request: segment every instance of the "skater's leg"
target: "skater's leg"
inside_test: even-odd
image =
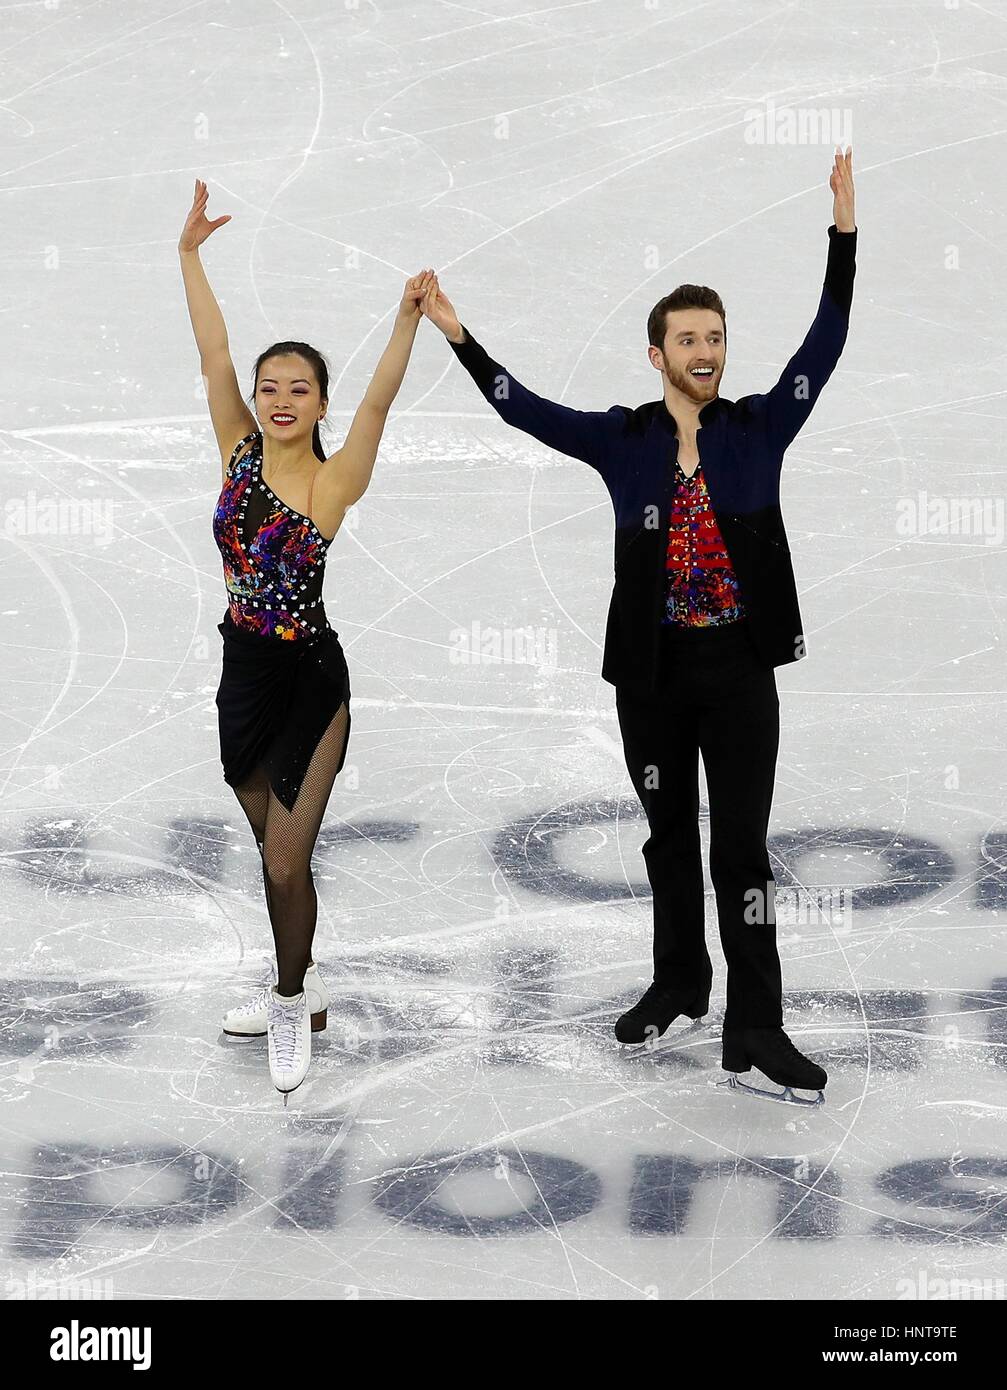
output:
[[[773,879],[766,842],[773,794],[779,738],[779,701],[773,669],[760,666],[749,648],[735,646],[722,653],[706,668],[711,692],[697,723],[710,805],[710,868],[716,896],[720,936],[728,965],[725,1028],[772,1027],[782,1024],[781,971],[772,912]]]
[[[317,915],[317,899],[311,869],[311,858],[336,773],[342,761],[349,730],[349,707],[344,704],[336,712],[314,753],[295,802],[290,812],[271,791],[266,814],[263,853],[270,916],[276,948],[278,973],[277,993],[287,997],[300,993],[309,962]]]
[[[248,820],[260,852],[264,838],[266,817],[270,792],[268,778],[264,768],[260,765],[252,776],[240,785],[234,788],[235,794]]]
[[[263,857],[266,817],[270,796],[270,788],[268,776],[261,763],[253,775],[234,790],[238,800],[248,819],[260,856],[260,865],[267,908],[271,916],[269,885]]]
[[[617,688],[616,702],[627,768],[646,815],[650,833],[642,849],[653,894],[654,949],[654,981],[670,988],[705,988],[712,978],[712,966],[705,943],[704,885],[698,817],[698,749],[691,709],[668,693],[645,698]]]

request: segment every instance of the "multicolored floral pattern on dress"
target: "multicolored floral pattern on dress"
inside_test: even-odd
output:
[[[272,638],[294,641],[308,639],[329,626],[321,599],[325,562],[331,538],[324,538],[311,520],[282,502],[262,480],[262,432],[258,431],[242,440],[234,449],[213,517],[213,537],[222,556],[230,619],[241,630]],[[238,454],[251,442],[251,447],[238,458]]]

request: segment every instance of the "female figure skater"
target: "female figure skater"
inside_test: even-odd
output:
[[[229,607],[219,627],[223,640],[222,675],[216,699],[223,773],[248,819],[261,856],[265,895],[276,949],[277,981],[224,1017],[224,1032],[242,1036],[267,1036],[271,1080],[284,1098],[302,1082],[309,1066],[311,1032],[325,1028],[329,995],[310,956],[318,909],[310,861],[334,779],[344,763],[350,728],[350,689],[347,665],[337,634],[327,623],[321,593],[327,551],[348,510],[368,488],[385,420],[403,378],[422,313],[419,304],[433,272],[425,270],[407,282],[390,339],[340,450],[326,459],[317,426],[327,411],[328,371],[322,355],[307,343],[286,341],[271,345],[255,362],[253,396],[258,422],[241,398],[224,321],[201,264],[197,248],[230,216],[206,219],[207,184],[196,179],[194,200],[178,244],[184,285],[222,465],[222,488],[213,518],[213,534],[223,560]]]

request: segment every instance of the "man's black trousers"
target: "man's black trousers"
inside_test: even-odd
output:
[[[654,898],[654,981],[676,988],[704,990],[713,975],[704,932],[704,880],[701,856],[698,755],[702,754],[709,800],[710,871],[715,893],[720,936],[728,967],[725,1028],[782,1025],[781,978],[772,897],[774,883],[766,845],[779,741],[779,703],[774,670],[759,664],[745,619],[727,625],[692,629],[662,626],[661,681],[657,694],[645,695],[623,685],[616,687],[616,703],[629,775],[645,810],[651,834],[642,849]]]

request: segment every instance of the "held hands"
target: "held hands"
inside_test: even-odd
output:
[[[456,313],[450,301],[440,288],[436,274],[432,274],[431,280],[427,288],[421,303],[422,312],[442,331],[449,340],[457,343],[462,341],[462,329]]]
[[[833,220],[839,232],[852,232],[855,228],[854,185],[852,169],[852,146],[848,146],[845,157],[838,145],[829,182],[834,195]]]
[[[398,310],[397,318],[400,323],[417,324],[422,316],[421,302],[433,277],[433,270],[426,269],[407,280],[405,288]]]
[[[178,251],[185,252],[196,250],[209,236],[216,229],[231,219],[230,215],[224,215],[211,222],[206,217],[205,210],[208,199],[207,184],[196,178],[194,200],[181,234],[178,245]]]

